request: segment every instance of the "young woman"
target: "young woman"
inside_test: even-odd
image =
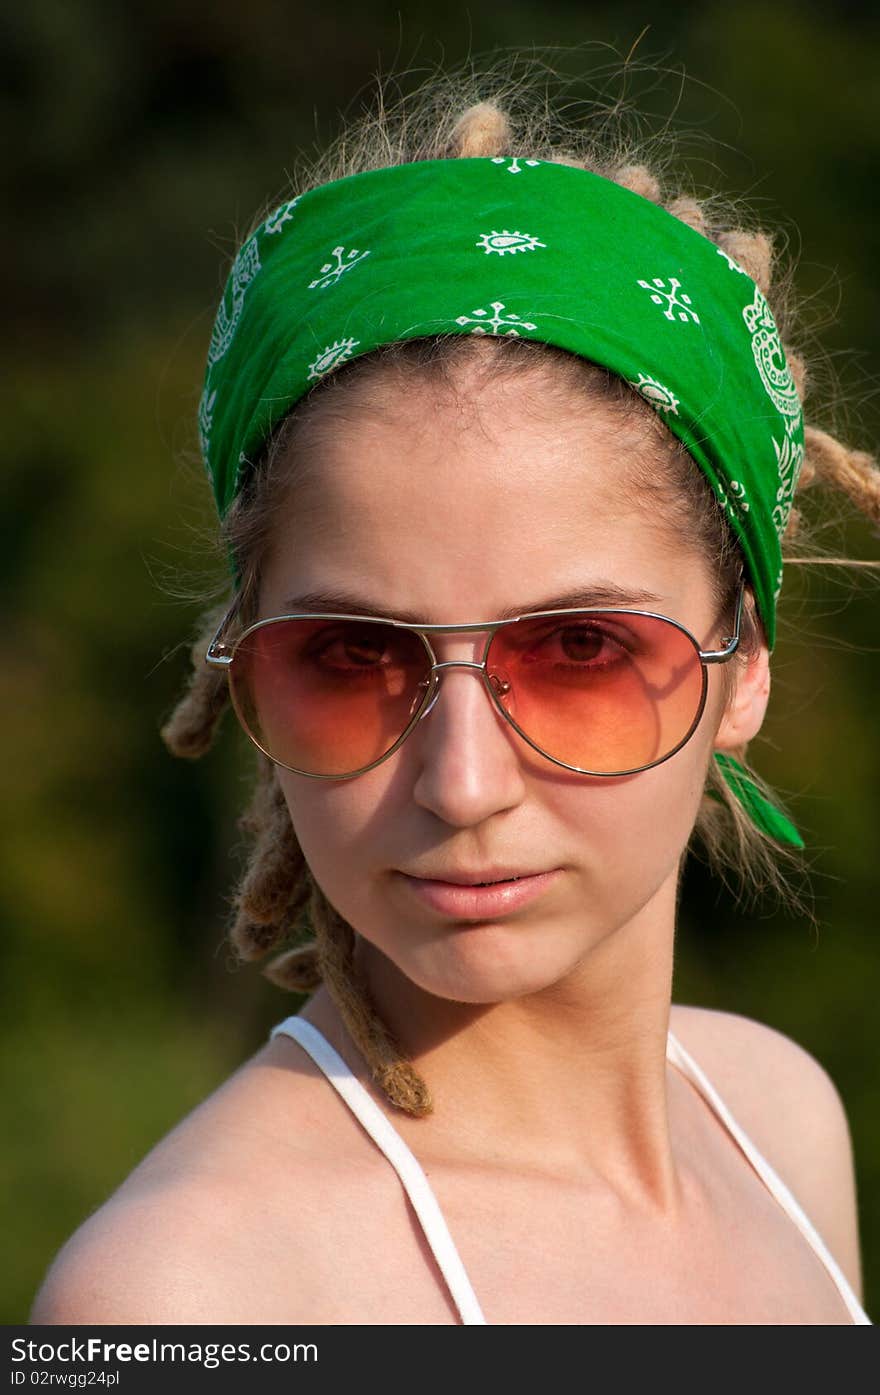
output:
[[[175,755],[202,756],[229,701],[258,751],[259,779],[244,825],[255,837],[230,937],[246,960],[286,945],[266,971],[275,982],[312,996],[253,1057],[162,1141],[62,1249],[33,1306],[35,1323],[864,1324],[851,1140],[841,1099],[821,1064],[783,1034],[740,1015],[671,1004],[677,892],[693,835],[716,863],[762,879],[797,858],[801,837],[744,758],[767,709],[783,550],[798,526],[794,490],[819,475],[880,519],[880,480],[871,460],[803,422],[804,362],[785,343],[769,237],[716,224],[693,198],[664,196],[650,168],[619,155],[599,158],[589,130],[561,145],[536,140],[490,100],[450,114],[430,139],[376,137],[260,221],[236,256],[211,339],[199,427],[234,584],[195,642],[193,682],[162,734]]]

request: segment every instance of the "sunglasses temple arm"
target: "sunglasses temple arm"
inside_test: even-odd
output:
[[[219,637],[237,612],[243,596],[239,593],[225,613],[213,635],[205,655],[205,662],[211,665],[219,667],[228,667],[232,661],[232,655],[228,652],[229,648],[225,643],[219,641]]]
[[[720,663],[731,657],[739,647],[740,639],[741,620],[744,601],[745,581],[740,579],[736,605],[734,632],[733,636],[727,637],[722,641],[723,648],[716,651],[700,651],[700,658],[705,663]]]

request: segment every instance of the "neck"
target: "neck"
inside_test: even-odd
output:
[[[632,920],[595,943],[567,976],[537,993],[490,1005],[455,1002],[426,993],[371,944],[358,935],[356,957],[382,1019],[432,1090],[435,1112],[417,1121],[394,1111],[394,1123],[422,1159],[499,1164],[615,1191],[626,1203],[668,1213],[678,1205],[679,1183],[670,1137],[667,1090],[666,1040],[669,1025],[677,878],[671,878]],[[320,988],[302,1014],[324,1032],[387,1111],[390,1107],[372,1083],[325,987]]]

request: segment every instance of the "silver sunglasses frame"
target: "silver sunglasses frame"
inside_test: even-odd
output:
[[[256,630],[283,621],[299,619],[349,620],[361,623],[375,623],[410,631],[420,637],[430,662],[423,698],[401,735],[388,750],[376,760],[354,771],[341,774],[318,774],[287,765],[271,755],[256,739],[247,727],[235,701],[233,684],[229,682],[230,700],[246,735],[273,763],[308,778],[333,780],[354,778],[375,768],[395,753],[423,718],[428,715],[439,695],[442,670],[457,667],[471,668],[480,674],[494,707],[526,743],[545,759],[565,769],[595,778],[615,778],[636,774],[665,762],[680,750],[694,734],[704,713],[708,687],[707,665],[725,663],[737,652],[740,640],[745,581],[741,576],[738,587],[733,635],[724,638],[719,650],[702,650],[693,634],[681,623],[659,613],[646,610],[603,606],[571,608],[530,612],[498,621],[448,625],[430,624],[422,625],[381,617],[331,612],[299,612],[269,617],[254,622],[229,644],[219,638],[237,612],[243,596],[237,596],[219,624],[205,654],[205,663],[229,672],[239,645]],[[497,630],[522,620],[589,614],[619,614],[659,619],[677,628],[692,644],[702,666],[702,691],[697,713],[687,733],[673,749],[656,760],[632,769],[614,772],[598,772],[566,763],[543,750],[525,733],[502,705],[500,699],[506,688],[497,691],[487,671],[489,649]],[[428,638],[429,634],[474,632],[486,631],[488,635],[481,660],[438,661]]]

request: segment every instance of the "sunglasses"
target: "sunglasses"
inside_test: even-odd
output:
[[[312,778],[337,779],[363,774],[391,756],[432,709],[439,694],[442,671],[455,667],[471,668],[479,675],[495,708],[528,745],[555,765],[590,776],[622,776],[648,769],[673,756],[691,738],[701,719],[708,691],[708,665],[727,662],[739,647],[744,584],[739,580],[733,633],[718,650],[704,651],[681,623],[650,611],[610,608],[545,610],[482,624],[422,625],[360,615],[309,612],[270,617],[255,622],[228,644],[219,638],[237,610],[240,595],[223,618],[206,652],[205,662],[226,670],[232,706],[247,736],[274,764]],[[487,631],[482,660],[438,662],[428,635]]]

